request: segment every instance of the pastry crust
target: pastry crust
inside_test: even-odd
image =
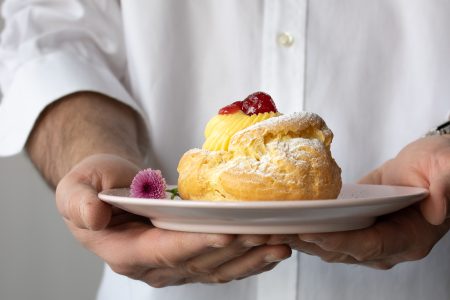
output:
[[[178,190],[182,199],[216,201],[262,201],[332,199],[337,197],[342,186],[341,177],[341,170],[332,157],[330,150],[333,134],[321,117],[316,114],[307,112],[302,112],[272,118],[253,125],[236,133],[230,140],[228,151],[210,151],[198,149],[193,149],[186,152],[181,159],[178,166],[179,177],[178,184]]]

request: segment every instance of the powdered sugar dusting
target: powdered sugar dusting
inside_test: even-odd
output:
[[[290,160],[294,163],[300,162],[306,159],[307,160],[314,156],[310,153],[323,150],[325,148],[322,142],[317,139],[295,138],[286,140],[274,140],[268,143],[267,146],[270,150],[271,147],[273,150],[268,152],[276,152],[278,155]]]
[[[263,128],[271,128],[285,125],[286,124],[291,124],[295,123],[299,131],[307,127],[311,126],[311,124],[321,124],[325,125],[326,129],[328,129],[325,124],[321,117],[314,113],[310,112],[302,111],[304,112],[297,112],[290,114],[282,115],[265,120],[252,125],[240,131],[242,133],[253,130]]]
[[[319,139],[296,138],[290,138],[292,139],[280,140],[273,140],[267,144],[267,151],[258,158],[243,156],[237,156],[226,163],[223,170],[232,169],[240,170],[244,173],[252,173],[261,176],[271,176],[279,171],[279,164],[288,164],[296,167],[297,168],[301,168],[310,163],[311,160],[319,153],[326,153],[327,151],[323,143]]]

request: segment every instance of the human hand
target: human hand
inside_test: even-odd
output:
[[[161,287],[195,282],[212,283],[221,283],[250,276],[272,269],[280,261],[290,256],[291,250],[287,245],[265,245],[270,236],[262,235],[238,235],[184,233],[155,228],[148,219],[131,214],[111,206],[97,198],[98,191],[118,187],[127,187],[140,168],[134,164],[115,155],[100,154],[88,157],[76,165],[61,181],[57,186],[56,199],[59,212],[63,215],[66,223],[76,238],[87,248],[103,259],[115,272],[144,282],[155,287]]]
[[[315,255],[328,262],[337,262],[353,264],[359,264],[379,269],[388,269],[401,262],[421,259],[427,255],[432,248],[450,228],[450,222],[448,216],[450,197],[450,136],[434,136],[420,139],[408,145],[393,159],[388,161],[362,179],[359,183],[374,184],[400,185],[424,187],[429,189],[430,195],[418,205],[408,207],[395,213],[378,218],[374,225],[366,229],[344,232],[312,234],[300,234],[298,240],[289,235],[291,247],[308,254]]]

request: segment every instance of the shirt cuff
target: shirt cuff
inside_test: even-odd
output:
[[[0,103],[0,156],[6,156],[16,154],[22,150],[38,116],[46,106],[66,95],[79,91],[90,91],[104,94],[129,106],[138,112],[143,116],[141,109],[125,89],[120,81],[107,69],[62,52],[56,52],[29,62],[20,67],[15,74],[9,89],[5,92]]]

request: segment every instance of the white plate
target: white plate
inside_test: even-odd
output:
[[[374,222],[376,217],[396,211],[425,198],[428,194],[427,189],[412,187],[349,184],[344,184],[338,199],[330,200],[286,201],[228,202],[189,201],[178,199],[142,199],[129,197],[129,189],[114,189],[101,192],[99,198],[113,205],[135,214],[149,217],[154,225],[160,228],[172,230],[194,232],[245,234],[243,233],[266,234],[329,232],[359,229],[370,226]]]

